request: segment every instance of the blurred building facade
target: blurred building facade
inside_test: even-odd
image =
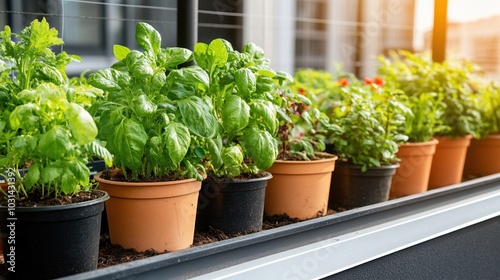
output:
[[[359,76],[373,76],[376,71],[376,57],[390,49],[411,49],[413,44],[413,31],[415,0],[213,0],[199,0],[199,41],[207,42],[218,37],[227,39],[239,50],[245,42],[253,42],[262,47],[272,63],[273,68],[293,73],[295,69],[308,67],[333,71],[336,63],[342,65],[344,70],[355,73]],[[114,62],[112,51],[114,43],[135,48],[135,24],[139,21],[146,21],[155,27],[162,35],[163,46],[176,46],[177,31],[177,0],[94,0],[90,1],[68,0],[0,0],[0,24],[11,26],[14,32],[18,32],[35,18],[46,17],[52,26],[58,29],[65,43],[63,49],[69,53],[80,55],[85,63],[70,66],[68,72],[81,73],[84,69],[95,70],[105,68]]]
[[[457,22],[448,24],[446,45],[448,51],[452,54],[468,59],[480,66],[488,77],[499,80],[500,76],[500,16],[491,17],[471,22]],[[432,46],[432,30],[426,33],[424,43],[425,49],[429,50]]]

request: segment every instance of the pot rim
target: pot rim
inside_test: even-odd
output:
[[[102,203],[110,198],[109,194],[105,191],[96,189],[97,192],[104,193],[104,195],[96,199],[75,203],[61,205],[39,206],[34,207],[32,206],[15,206],[15,211],[30,212],[54,211],[66,209],[71,209],[84,207]],[[7,206],[0,206],[0,209],[3,211],[9,207]]]

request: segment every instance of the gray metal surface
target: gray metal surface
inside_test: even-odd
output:
[[[354,270],[362,271],[365,264],[369,267],[376,261],[435,240],[445,239],[449,234],[465,229],[474,232],[474,226],[500,216],[500,174],[497,174],[434,190],[421,194],[389,201],[291,225],[167,254],[69,277],[64,279],[259,279],[317,279]],[[487,247],[483,250],[499,250]]]

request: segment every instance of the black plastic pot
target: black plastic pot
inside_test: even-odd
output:
[[[265,197],[265,189],[268,180],[272,178],[271,174],[267,172],[267,176],[248,180],[220,180],[209,177],[203,181],[199,196],[196,226],[199,230],[211,226],[228,234],[241,232],[256,231],[262,230],[263,216]]]
[[[4,206],[0,207],[0,230],[4,252],[3,253],[7,268],[13,268],[16,272],[8,271],[8,279],[51,279],[97,269],[98,260],[101,219],[104,203],[109,197],[106,193],[100,199],[67,205],[35,207],[13,207],[14,216],[8,215],[10,210]]]
[[[369,168],[364,172],[362,172],[361,166],[349,164],[337,161],[335,169],[332,174],[329,203],[329,207],[333,209],[343,208],[350,209],[387,201],[389,197],[389,193],[393,175],[400,164]]]

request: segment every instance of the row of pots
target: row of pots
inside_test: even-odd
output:
[[[457,183],[462,180],[462,171],[449,180],[442,177],[445,172],[433,171],[442,161],[446,166],[446,174],[453,169],[452,165],[462,165],[463,174],[479,176],[500,172],[499,163],[487,166],[486,171],[480,171],[476,159],[483,154],[495,160],[500,155],[493,148],[500,141],[500,136],[491,136],[487,139],[478,140],[467,137],[463,139],[436,139],[412,152],[407,152],[403,145],[398,156],[402,159],[400,163],[393,166],[378,168],[364,172],[347,164],[336,161],[336,157],[316,162],[310,167],[305,167],[303,162],[277,162],[269,171],[269,176],[249,181],[248,193],[243,192],[245,188],[240,181],[233,185],[228,182],[206,180],[202,183],[194,180],[184,180],[179,187],[162,186],[158,183],[149,183],[148,187],[127,183],[122,187],[114,186],[118,182],[103,180],[98,173],[94,178],[99,182],[99,188],[108,193],[96,201],[81,203],[70,206],[72,214],[61,214],[65,206],[52,207],[35,213],[32,208],[28,211],[22,207],[16,208],[15,253],[13,257],[8,239],[10,232],[1,232],[6,263],[13,259],[16,265],[16,272],[8,276],[13,279],[35,279],[40,276],[39,271],[47,271],[42,276],[59,275],[62,266],[70,269],[65,275],[73,274],[96,268],[101,216],[105,204],[110,235],[113,243],[141,251],[149,249],[174,251],[189,247],[192,243],[195,226],[200,228],[211,226],[227,232],[257,231],[261,229],[263,215],[274,215],[286,213],[290,217],[303,220],[326,215],[328,208],[353,208],[384,201],[391,197],[403,196],[428,190],[424,188],[411,191],[398,190],[398,186],[406,184],[410,177],[417,177],[422,181],[428,181],[428,189]],[[43,242],[51,248],[62,248],[59,250],[34,250],[40,237],[45,239],[54,236],[54,242]],[[6,217],[2,217],[2,229],[6,229],[9,222]],[[420,171],[416,171],[429,159],[432,167],[425,167]],[[43,233],[40,225],[44,221],[50,222]],[[306,206],[304,212],[298,212],[295,206]],[[379,191],[376,187],[384,185],[391,186]],[[298,177],[291,177],[289,173],[299,172]],[[381,183],[373,183],[373,178],[382,179]],[[67,232],[69,228],[76,230],[68,236]],[[294,193],[305,190],[304,196]],[[454,149],[466,147],[460,153]],[[186,229],[179,228],[180,224],[186,224]],[[74,226],[78,222],[84,222],[80,227]],[[365,190],[371,190],[371,195],[366,195]],[[69,264],[74,259],[79,265]],[[311,206],[313,201],[320,206]],[[168,208],[159,211],[159,206]],[[61,234],[56,233],[58,228],[62,230]],[[285,182],[278,182],[284,176]],[[90,254],[83,251],[90,248]],[[32,262],[26,259],[34,256]],[[64,242],[69,236],[72,240]],[[456,155],[460,159],[451,159]],[[134,225],[131,220],[138,220]],[[311,182],[313,187],[307,187]]]
[[[364,172],[357,166],[338,161],[336,156],[323,160],[306,162],[296,161],[277,161],[268,171],[268,176],[245,181],[227,181],[208,178],[202,183],[187,179],[175,192],[171,184],[147,183],[148,187],[139,187],[135,184],[124,184],[127,188],[117,187],[121,183],[105,180],[96,175],[101,189],[109,193],[111,198],[106,204],[111,240],[127,248],[134,248],[141,251],[152,248],[158,251],[187,249],[191,244],[195,228],[204,229],[210,226],[229,233],[258,231],[262,229],[263,216],[285,214],[292,218],[303,220],[326,215],[328,209],[350,209],[380,202],[393,198],[423,192],[429,189],[455,184],[462,181],[463,170],[468,174],[476,173],[481,176],[500,172],[500,167],[495,170],[477,171],[478,166],[474,159],[482,143],[489,140],[478,140],[468,137],[451,139],[439,137],[425,143],[401,145],[398,155],[402,162],[393,165],[371,168]],[[156,230],[143,231],[144,227],[150,229],[156,222],[164,228]],[[174,225],[178,225],[186,223],[186,229],[172,230]],[[176,213],[170,215],[146,214],[150,209],[155,213]],[[165,205],[169,208],[162,210],[154,210],[157,205]],[[470,160],[464,169],[466,155]],[[130,220],[137,220],[139,224],[133,225]],[[151,236],[137,236],[146,234],[151,231]],[[171,242],[175,239],[180,241],[176,244]],[[145,202],[145,206],[139,206],[140,202]],[[166,185],[164,191],[160,185]],[[491,144],[486,148],[491,151]],[[472,140],[473,145],[467,149]],[[120,215],[126,213],[125,218]]]

